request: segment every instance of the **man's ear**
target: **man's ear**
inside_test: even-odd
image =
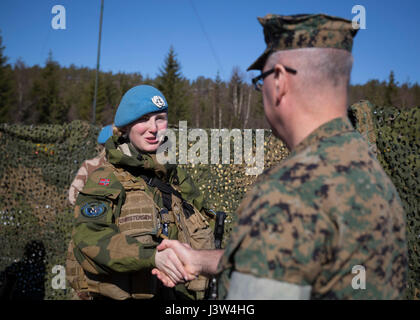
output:
[[[288,82],[286,70],[283,65],[277,63],[274,67],[274,78],[275,82],[276,98],[276,105],[279,105],[280,103],[287,91],[288,85],[287,80]]]

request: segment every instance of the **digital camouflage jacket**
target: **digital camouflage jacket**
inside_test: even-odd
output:
[[[219,298],[225,298],[229,290],[230,278],[233,271],[258,277],[304,286],[311,286],[311,299],[393,299],[402,298],[406,287],[407,261],[405,216],[398,193],[365,141],[353,127],[348,119],[337,118],[318,128],[302,141],[284,161],[276,167],[269,169],[260,176],[255,186],[246,196],[238,210],[238,219],[219,265],[220,276],[219,287]],[[259,299],[257,291],[254,298]],[[363,277],[359,272],[365,272]]]

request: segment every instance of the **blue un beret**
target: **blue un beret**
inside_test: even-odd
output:
[[[110,137],[114,134],[113,133],[112,125],[108,125],[104,127],[103,127],[100,132],[97,140],[99,144],[105,144],[105,143],[108,139]]]
[[[154,87],[147,85],[140,85],[135,87],[134,87],[127,91],[122,98],[115,115],[114,123],[116,127],[120,128],[137,120],[144,115],[153,112],[160,112],[168,110],[168,105],[166,100],[162,93]]]

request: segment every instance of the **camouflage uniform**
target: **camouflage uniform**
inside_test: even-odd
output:
[[[265,281],[271,279],[291,287],[308,288],[308,297],[314,299],[391,299],[402,298],[405,289],[407,260],[405,217],[401,202],[397,191],[362,137],[352,126],[349,118],[337,118],[320,126],[295,147],[289,157],[276,167],[269,169],[260,176],[255,186],[246,196],[238,210],[238,219],[232,231],[231,238],[219,263],[219,298],[225,299],[233,288],[232,277],[238,274]],[[328,47],[351,50],[352,38],[357,30],[351,30],[351,21],[322,15],[304,15],[289,17],[269,15],[261,20],[268,48],[249,69],[262,69],[270,53],[279,50],[312,47]],[[365,289],[357,289],[360,282],[353,280],[362,272],[360,268],[365,268]],[[255,300],[260,297],[255,292]]]
[[[348,119],[337,118],[321,126],[296,147],[288,159],[278,166],[268,170],[261,176],[252,191],[247,195],[238,211],[239,219],[220,264],[221,273],[220,296],[225,298],[229,287],[229,275],[233,270],[263,278],[268,278],[300,285],[310,285],[312,289],[311,297],[317,299],[336,299],[359,298],[389,299],[402,298],[405,287],[407,259],[406,253],[404,212],[396,189],[381,167],[374,155],[368,151],[368,146],[359,133],[353,129]],[[362,265],[366,271],[366,290],[356,290],[352,288],[352,267]]]
[[[69,201],[71,205],[75,205],[76,200],[79,193],[82,190],[86,183],[89,175],[98,168],[103,165],[106,161],[106,154],[104,149],[97,157],[84,161],[78,171],[69,189]]]
[[[88,279],[89,291],[99,293],[115,299],[138,298],[197,298],[196,292],[204,290],[207,280],[204,276],[185,285],[177,285],[175,292],[171,289],[160,287],[155,277],[151,275],[151,270],[155,265],[155,253],[160,237],[166,237],[188,243],[193,247],[210,249],[214,248],[214,240],[212,231],[204,216],[198,210],[204,211],[204,198],[185,171],[176,166],[161,166],[152,154],[140,153],[129,143],[121,143],[115,135],[105,144],[108,162],[93,172],[77,198],[75,210],[75,226],[72,237],[74,244],[74,256],[83,269]],[[194,213],[187,219],[179,215],[181,204],[173,194],[172,210],[165,214],[159,214],[159,210],[164,207],[162,193],[158,188],[148,185],[140,175],[144,174],[157,177],[173,186],[194,208]],[[163,222],[168,222],[169,226],[166,235],[162,235]],[[185,237],[185,231],[191,236]],[[114,285],[110,292],[110,284]]]

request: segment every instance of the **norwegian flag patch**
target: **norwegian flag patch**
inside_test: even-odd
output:
[[[99,185],[106,186],[108,186],[110,182],[110,179],[101,178],[99,182]]]

